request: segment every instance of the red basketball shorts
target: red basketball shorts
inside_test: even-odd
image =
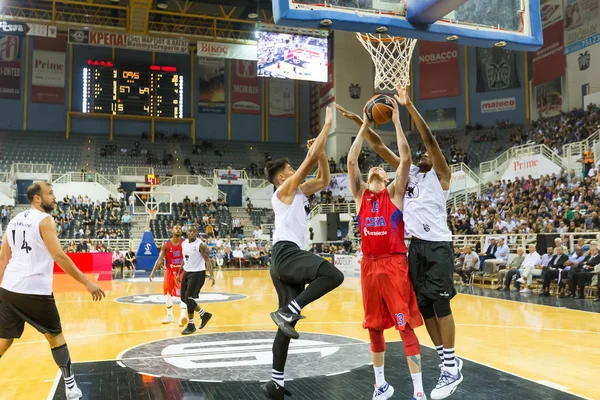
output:
[[[165,271],[163,287],[163,295],[169,294],[176,297],[180,297],[180,284],[178,284],[176,280],[179,269],[177,268],[166,268]],[[183,280],[183,276],[184,272],[182,275]]]
[[[395,326],[397,330],[403,331],[408,323],[413,329],[423,324],[415,293],[409,276],[407,259],[405,255],[393,255],[375,258],[363,257],[361,264],[361,279],[364,313],[363,329],[384,330]]]

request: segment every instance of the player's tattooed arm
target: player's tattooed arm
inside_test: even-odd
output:
[[[208,279],[212,281],[212,285],[213,287],[215,283],[215,279],[214,277],[212,261],[210,258],[208,247],[205,243],[201,243],[200,246],[200,252],[204,260],[209,273]]]
[[[166,242],[162,245],[161,250],[159,256],[153,268],[149,277],[150,282],[152,282],[154,278],[155,272],[158,269],[163,265],[165,255],[167,246]]]
[[[377,134],[370,126],[364,136],[368,143],[379,156],[380,156],[396,170],[400,162],[400,158],[393,153],[385,144],[379,134]],[[355,122],[359,129],[363,124],[363,120],[358,115],[347,110],[337,103],[335,107],[343,116]]]
[[[357,206],[357,212],[359,212],[362,196],[366,188],[366,184],[362,180],[358,162],[364,140],[365,131],[369,129],[369,122],[367,118],[364,118],[364,121],[348,153],[347,162],[347,167],[349,178],[351,191]]]
[[[400,104],[406,108],[413,119],[426,148],[428,154],[432,161],[433,167],[439,177],[443,189],[448,191],[451,177],[451,171],[437,141],[431,131],[429,127],[412,102],[407,92],[406,88],[398,88],[398,92],[397,99]]]

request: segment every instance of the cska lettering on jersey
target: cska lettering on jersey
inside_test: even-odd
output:
[[[365,220],[365,227],[382,227],[386,226],[386,222],[384,217],[380,216],[381,217],[366,217]]]

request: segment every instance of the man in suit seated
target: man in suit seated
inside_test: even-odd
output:
[[[590,284],[595,274],[596,278],[599,270],[600,272],[600,257],[598,249],[598,243],[593,241],[590,245],[589,255],[585,259],[578,268],[575,269],[571,276],[570,282],[570,293],[572,298],[584,299],[584,291],[586,284]],[[576,286],[579,290],[579,295],[576,295]]]
[[[556,254],[552,257],[545,271],[543,271],[543,283],[542,296],[550,296],[550,284],[554,279],[558,279],[564,267],[564,263],[568,260],[568,256],[564,253],[562,245],[555,248]]]
[[[586,258],[584,255],[583,248],[578,245],[575,249],[574,253],[569,256],[569,260],[565,262],[563,271],[560,276],[559,283],[559,298],[564,298],[565,296],[564,292],[566,284],[573,280],[572,279],[575,272],[582,265]]]
[[[482,252],[479,254],[480,264],[482,266],[484,261],[486,260],[495,258],[495,256],[494,255],[497,249],[497,244],[495,239],[491,237],[490,242],[490,243],[485,252]]]

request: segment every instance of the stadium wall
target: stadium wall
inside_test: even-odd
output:
[[[20,40],[21,56],[21,98],[17,100],[0,99],[0,106],[2,113],[0,120],[0,129],[19,132],[23,127],[26,74],[28,83],[27,131],[65,132],[68,108],[68,93],[71,84],[68,79],[69,69],[69,51],[73,50],[72,101],[71,111],[81,112],[83,97],[82,89],[83,79],[83,70],[87,65],[87,60],[114,61],[116,65],[123,64],[151,65],[153,53],[149,52],[115,49],[115,60],[111,49],[102,47],[67,45],[66,54],[66,87],[65,104],[61,105],[31,103],[31,63],[33,52],[33,41],[29,37],[29,69],[25,72],[25,62],[26,40]],[[190,55],[155,53],[154,64],[176,66],[184,77],[184,116],[188,118],[192,117],[196,119],[196,139],[205,139],[228,140],[227,114],[198,114],[198,63],[194,52],[194,82],[190,82]],[[231,117],[231,141],[263,141],[263,129],[265,130],[264,141],[295,143],[297,139],[296,134],[296,118],[269,117],[267,126],[263,127],[262,114],[250,115],[233,113]],[[308,137],[309,123],[309,82],[298,82],[297,88],[299,95],[299,123],[300,133],[298,138],[302,143]],[[72,118],[71,134],[90,134],[107,135],[109,131],[109,121],[105,119],[88,119]],[[114,136],[137,136],[144,132],[150,132],[150,121],[114,120]],[[188,134],[189,126],[179,123],[156,122],[155,131],[178,132]],[[226,68],[225,84],[228,89],[229,76]],[[194,109],[190,111],[191,95],[194,100]],[[229,100],[230,92],[225,90],[226,102]],[[265,108],[265,104],[261,104],[261,110]],[[261,88],[268,87],[261,84]]]
[[[566,89],[568,96],[569,109],[585,107],[588,105],[583,103],[583,99],[585,95],[597,92],[600,92],[600,74],[598,73],[600,66],[600,44],[593,45],[574,52],[567,55],[567,78]],[[589,56],[589,64],[586,65],[587,60],[583,60]]]

